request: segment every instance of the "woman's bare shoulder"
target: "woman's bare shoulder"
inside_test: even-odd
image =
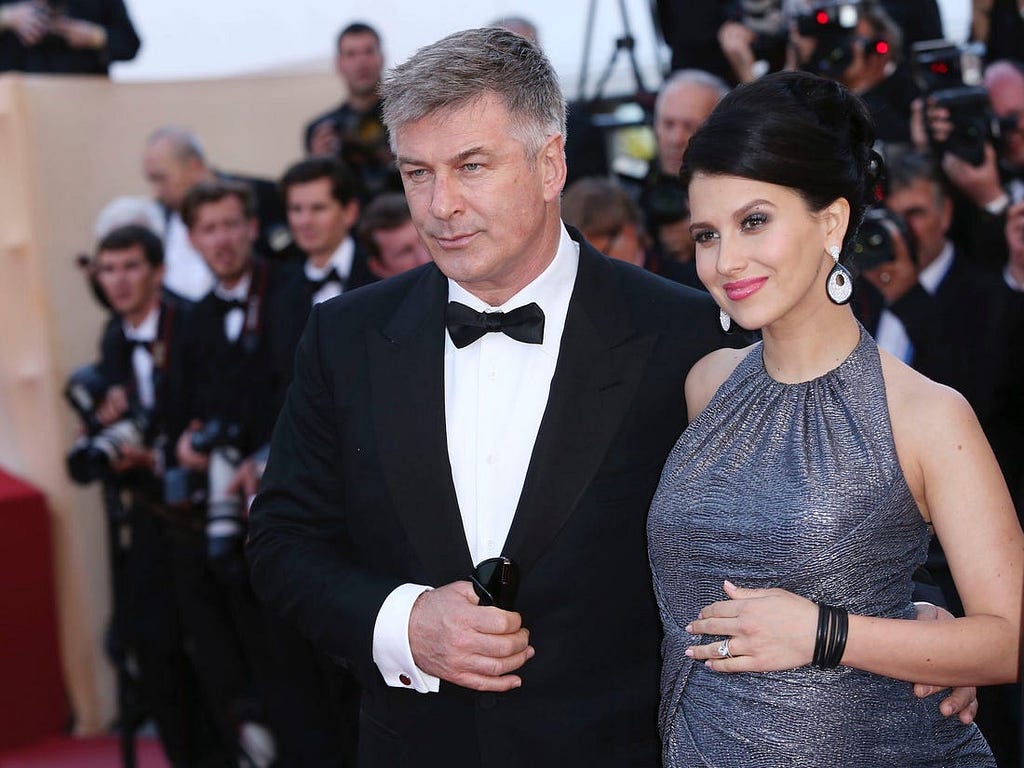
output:
[[[751,346],[739,349],[722,348],[709,353],[693,365],[686,379],[685,388],[688,416],[691,421],[706,407],[718,389],[750,351]]]

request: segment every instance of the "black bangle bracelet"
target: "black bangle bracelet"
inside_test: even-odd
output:
[[[826,606],[822,604],[818,604],[818,619],[816,636],[813,656],[812,661],[813,666],[820,667],[822,662],[826,641],[829,617],[829,613]]]
[[[845,650],[848,632],[848,612],[842,607],[819,604],[819,629],[814,652],[814,665],[822,669],[831,669],[839,666]],[[822,625],[826,626],[823,633]]]

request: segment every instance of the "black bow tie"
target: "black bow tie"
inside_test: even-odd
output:
[[[463,304],[452,301],[447,305],[446,324],[450,337],[457,348],[462,348],[474,342],[489,332],[500,332],[520,342],[532,344],[542,344],[545,318],[542,309],[534,302],[508,312],[494,312],[490,313],[478,312]]]
[[[127,343],[132,352],[137,348],[143,349],[152,355],[154,340],[147,340],[127,338]]]
[[[215,307],[221,316],[226,315],[231,309],[240,309],[244,310],[246,305],[244,301],[237,299],[226,299],[214,294],[213,298]]]
[[[338,284],[344,289],[345,282],[333,267],[322,278],[316,279],[306,277],[306,282],[307,286],[313,294],[317,293],[329,283],[333,282]]]

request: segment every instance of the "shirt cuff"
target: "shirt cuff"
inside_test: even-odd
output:
[[[374,627],[372,652],[373,658],[386,684],[391,687],[409,688],[421,693],[438,692],[440,679],[423,672],[414,663],[408,637],[408,627],[411,610],[417,598],[432,587],[413,584],[403,584],[392,591],[381,605]]]

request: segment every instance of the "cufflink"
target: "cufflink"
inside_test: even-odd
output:
[[[410,686],[412,681],[411,681],[410,677],[404,674],[399,674],[399,681],[405,686]]]

